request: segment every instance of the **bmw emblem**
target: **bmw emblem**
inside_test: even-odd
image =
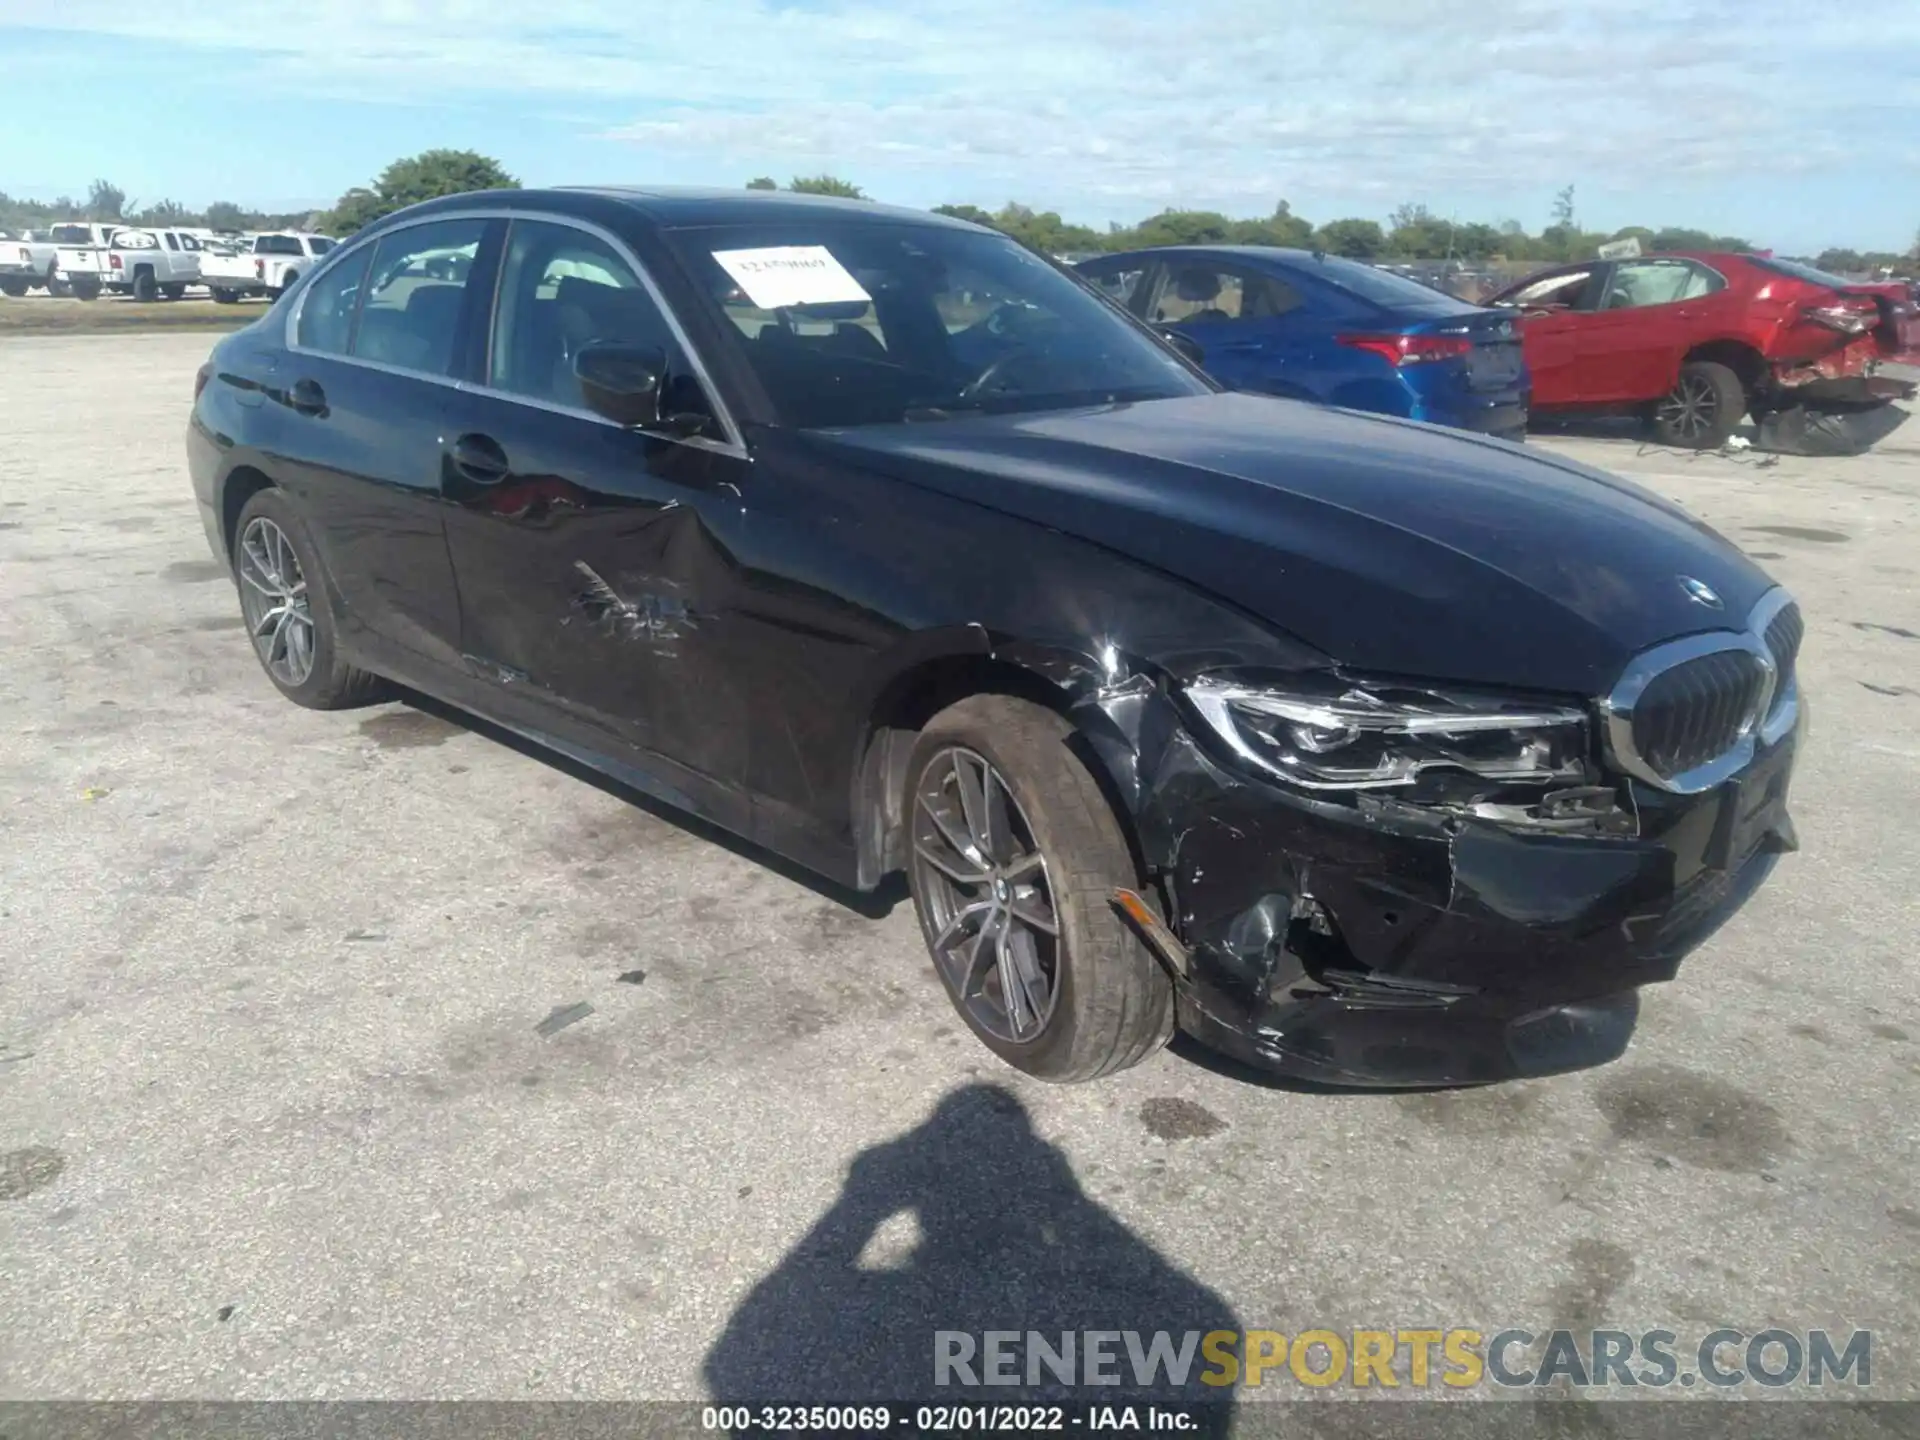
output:
[[[1702,581],[1693,577],[1684,575],[1677,577],[1680,586],[1689,599],[1698,604],[1711,609],[1720,610],[1724,608],[1724,604],[1720,596],[1713,588]]]

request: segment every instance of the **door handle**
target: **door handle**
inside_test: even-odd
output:
[[[310,379],[300,379],[295,382],[288,393],[288,405],[297,413],[314,416],[324,415],[328,408],[324,392],[318,383]]]
[[[508,475],[511,466],[502,447],[489,436],[470,433],[458,437],[448,448],[446,456],[453,469],[472,483],[486,485],[497,483]]]

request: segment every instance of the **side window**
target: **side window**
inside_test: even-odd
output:
[[[1122,307],[1131,309],[1142,280],[1146,273],[1144,266],[1086,276],[1089,282]]]
[[[357,357],[430,374],[450,374],[468,276],[488,222],[478,219],[452,219],[405,227],[382,237],[375,246],[351,353]]]
[[[1609,310],[1648,307],[1675,303],[1690,296],[1688,292],[1698,280],[1694,266],[1683,260],[1650,259],[1623,262],[1616,265],[1608,282],[1601,308]]]
[[[180,247],[178,239],[173,232],[163,232],[162,238],[167,249],[177,251]]]
[[[675,395],[671,408],[708,413],[668,323],[627,261],[596,235],[557,223],[514,220],[504,254],[489,360],[489,383],[494,389],[582,409],[586,408],[573,368],[573,357],[585,346],[598,341],[661,349],[668,358],[668,384],[686,392]]]
[[[1293,286],[1276,276],[1256,273],[1244,277],[1241,318],[1251,320],[1276,318],[1300,307],[1303,302],[1301,295]]]
[[[1554,274],[1529,283],[1512,293],[1503,303],[1519,307],[1572,306],[1578,303],[1591,277],[1591,271]]]
[[[1621,263],[1616,266],[1609,284],[1603,309],[1638,308],[1675,303],[1700,298],[1724,287],[1724,280],[1705,266],[1686,260],[1651,259]]]
[[[372,254],[372,247],[363,247],[358,254],[350,256],[318,277],[305,292],[297,325],[297,344],[303,348],[339,355],[348,354],[360,294]]]
[[[1241,318],[1243,297],[1242,279],[1240,275],[1203,264],[1173,262],[1168,267],[1150,311],[1149,319],[1156,324],[1217,323]]]

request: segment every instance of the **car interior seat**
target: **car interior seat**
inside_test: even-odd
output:
[[[1221,290],[1220,277],[1215,271],[1194,267],[1177,272],[1174,285],[1174,297],[1177,301],[1204,307],[1183,315],[1168,317],[1164,303],[1157,308],[1156,320],[1164,321],[1199,323],[1232,319],[1226,311],[1211,303],[1217,300]]]

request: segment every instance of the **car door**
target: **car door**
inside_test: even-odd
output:
[[[1591,318],[1590,308],[1608,268],[1604,263],[1559,269],[1531,278],[1494,299],[1491,304],[1518,311],[1522,326],[1523,352],[1532,380],[1532,402],[1536,409],[1576,405],[1592,402],[1578,363],[1578,336]]]
[[[1707,338],[1706,328],[1713,296],[1726,288],[1726,279],[1704,264],[1679,257],[1650,257],[1617,262],[1610,267],[1596,304],[1575,329],[1575,349],[1581,389],[1593,402],[1623,403],[1653,400],[1668,392],[1676,382],[1680,361],[1695,340]]]
[[[652,774],[666,761],[737,787],[747,768],[749,708],[742,668],[729,662],[724,616],[735,581],[728,540],[740,525],[746,454],[723,421],[686,343],[632,252],[606,232],[555,218],[514,219],[505,240],[489,340],[476,359],[476,383],[461,388],[445,432],[440,481],[461,605],[461,644],[471,666],[506,691],[507,704],[531,702],[547,711],[547,721],[603,756],[642,751]],[[585,345],[608,344],[657,350],[666,358],[666,399],[682,422],[657,432],[626,428],[589,408],[571,364]],[[713,817],[744,830],[746,811]]]
[[[456,367],[488,292],[478,264],[466,279],[453,281],[426,276],[419,258],[451,248],[479,256],[496,249],[500,222],[459,216],[398,227],[348,251],[301,292],[287,324],[290,341],[270,387],[280,444],[275,477],[294,493],[315,528],[350,630],[363,633],[367,644],[459,670],[460,615],[442,517],[441,460]]]
[[[1146,282],[1142,315],[1156,328],[1169,329],[1201,347],[1204,367],[1214,378],[1235,389],[1289,393],[1307,393],[1287,372],[1301,370],[1303,336],[1297,326],[1302,299],[1295,288],[1261,271],[1200,256],[1172,256],[1156,264]]]

